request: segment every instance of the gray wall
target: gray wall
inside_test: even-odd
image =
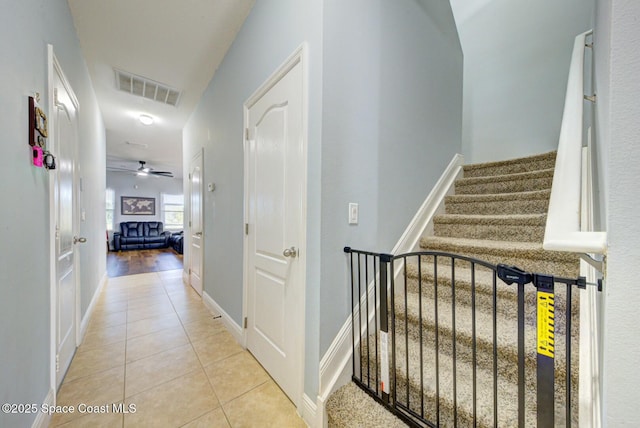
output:
[[[462,76],[462,54],[449,3],[407,0],[398,2],[360,0],[347,2],[328,0],[325,4],[324,33],[322,180],[322,266],[320,351],[322,355],[328,348],[350,312],[346,259],[342,251],[343,246],[379,251],[390,251],[455,153],[461,152]],[[359,203],[360,217],[358,225],[349,225],[347,215],[349,201]]]
[[[557,148],[570,56],[575,36],[591,28],[595,0],[539,1],[513,0],[492,0],[470,17],[457,22],[464,55],[464,86],[463,151],[466,163],[499,160],[551,151]]]
[[[608,235],[608,250],[604,294],[605,318],[603,328],[604,335],[603,380],[604,415],[603,427],[628,427],[637,426],[638,416],[637,404],[640,397],[637,386],[640,382],[640,372],[637,367],[640,350],[640,334],[637,329],[640,300],[640,290],[637,285],[640,274],[640,249],[638,245],[640,238],[640,224],[636,208],[640,192],[638,185],[640,178],[640,149],[638,145],[640,105],[640,88],[637,77],[640,66],[640,33],[637,26],[640,21],[640,2],[625,0],[605,0],[598,2],[594,40],[595,47],[597,106],[597,133],[599,149],[599,164],[603,177],[602,182],[605,216]]]
[[[204,192],[204,200],[205,290],[232,318],[237,324],[241,324],[243,275],[242,269],[243,247],[243,104],[256,89],[304,42],[308,42],[309,71],[308,206],[308,237],[307,258],[310,263],[307,273],[306,296],[307,300],[305,334],[306,383],[305,391],[314,398],[318,389],[317,363],[319,359],[317,338],[318,334],[319,257],[320,163],[321,75],[322,53],[321,39],[322,23],[322,5],[320,1],[273,0],[257,2],[204,94],[183,132],[184,171],[188,171],[193,156],[204,146],[204,183],[216,183],[215,193]],[[185,195],[188,195],[188,180],[185,179]],[[189,256],[185,253],[185,267]]]
[[[17,1],[0,0],[0,51],[4,55],[0,65],[0,179],[4,206],[0,219],[0,326],[0,347],[4,350],[0,354],[0,403],[42,403],[50,388],[50,346],[49,239],[48,172],[31,166],[27,146],[28,96],[37,91],[42,95],[42,105],[47,107],[47,43],[52,43],[58,58],[79,100],[79,140],[80,174],[83,178],[83,190],[79,200],[86,213],[86,220],[80,224],[80,232],[90,240],[79,250],[81,290],[83,313],[105,272],[104,220],[105,148],[104,128],[66,1],[62,0],[33,0]],[[0,412],[0,426],[30,426],[36,415],[7,415]]]
[[[183,194],[183,186],[182,179],[162,177],[156,177],[148,176],[144,177],[122,172],[114,172],[108,171],[106,178],[106,187],[114,190],[115,196],[114,231],[120,231],[119,226],[120,222],[133,221],[162,221],[161,204],[161,193],[174,194]],[[151,197],[156,198],[156,216],[136,215],[121,215],[121,196],[128,196]]]
[[[378,250],[390,250],[454,154],[461,150],[462,75],[462,55],[450,7],[425,1],[406,0],[402,2],[365,1],[341,2],[333,0],[302,2],[280,0],[257,3],[213,79],[183,133],[185,172],[194,155],[204,146],[205,181],[217,184],[215,193],[205,192],[205,289],[239,325],[242,315],[242,246],[243,198],[242,104],[279,65],[305,40],[309,48],[309,113],[307,274],[306,297],[305,392],[312,398],[318,393],[318,363],[348,315],[346,268],[342,247],[347,244]],[[360,203],[360,225],[347,226],[347,202]]]

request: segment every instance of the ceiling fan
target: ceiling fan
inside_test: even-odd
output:
[[[173,176],[172,172],[168,171],[156,171],[152,168],[146,167],[146,162],[144,161],[139,161],[140,165],[137,171],[139,175],[147,174],[152,175],[163,176],[172,178]]]
[[[146,161],[138,161],[140,165],[137,169],[130,169],[114,167],[108,167],[107,169],[115,171],[127,171],[136,173],[137,175],[144,176],[150,175],[153,176],[160,176],[164,177],[173,178],[173,173],[169,171],[157,171],[152,168],[146,166]]]

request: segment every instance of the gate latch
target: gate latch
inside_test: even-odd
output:
[[[526,284],[532,281],[532,275],[529,273],[515,266],[510,266],[502,264],[497,264],[497,274],[499,278],[507,284],[510,285],[514,283],[522,284]]]

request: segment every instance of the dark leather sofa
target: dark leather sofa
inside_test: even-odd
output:
[[[175,233],[172,234],[169,240],[169,245],[179,254],[183,254],[183,238],[184,236],[182,230],[181,232]]]
[[[129,222],[120,222],[120,232],[113,233],[113,242],[115,251],[125,250],[167,248],[169,245],[169,240],[172,234],[167,231],[163,231],[163,223],[158,221],[140,222],[133,221]]]

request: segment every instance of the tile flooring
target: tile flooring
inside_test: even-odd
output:
[[[216,318],[206,309],[198,295],[182,283],[182,269],[110,278],[97,303],[84,340],[73,360],[58,394],[58,406],[75,406],[75,413],[56,413],[50,426],[73,427],[306,427],[292,404],[251,354],[242,348],[225,328],[221,320]],[[108,413],[79,413],[79,404],[103,407],[96,410],[109,409]],[[114,412],[113,405],[128,409],[136,408],[134,413]]]

